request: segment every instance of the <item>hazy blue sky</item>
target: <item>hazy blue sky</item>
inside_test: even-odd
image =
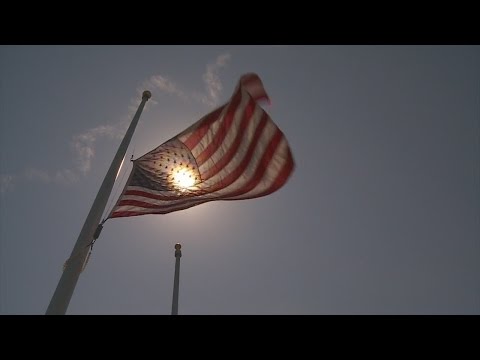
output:
[[[251,200],[208,203],[175,213],[108,220],[78,283],[67,314],[171,314],[175,242],[182,242],[179,314],[480,314],[480,46],[0,46],[0,314],[44,314],[49,302],[95,196],[144,89],[150,89],[153,95],[143,114],[127,155],[136,158],[169,139],[230,97],[241,73],[258,72],[273,103],[266,109],[287,137],[296,162],[295,172],[284,187],[270,196]],[[127,161],[119,177],[124,183],[132,165]]]

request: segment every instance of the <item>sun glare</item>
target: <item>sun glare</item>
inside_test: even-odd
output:
[[[195,180],[196,180],[193,174],[190,170],[183,168],[175,171],[174,172],[173,179],[173,184],[177,187],[181,189],[187,189],[192,186],[195,185]]]

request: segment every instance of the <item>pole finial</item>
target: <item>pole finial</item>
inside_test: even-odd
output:
[[[148,99],[152,98],[150,97],[152,96],[150,91],[146,90],[145,90],[142,95],[142,100],[145,99],[148,101]]]

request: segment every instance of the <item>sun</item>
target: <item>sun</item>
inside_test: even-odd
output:
[[[187,189],[195,185],[196,179],[194,175],[189,169],[183,168],[179,168],[173,171],[172,181],[175,186],[183,190]]]

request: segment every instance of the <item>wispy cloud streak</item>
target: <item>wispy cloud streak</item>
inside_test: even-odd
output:
[[[71,146],[76,155],[76,162],[77,166],[75,170],[85,175],[91,170],[91,162],[95,155],[95,142],[100,138],[105,137],[111,139],[120,139],[124,134],[126,129],[119,123],[114,125],[102,125],[88,130],[78,135],[74,135],[71,142]]]
[[[15,175],[7,174],[1,174],[0,177],[0,193],[4,193],[13,189],[14,185],[14,181],[16,177]]]
[[[220,69],[226,67],[232,55],[226,53],[217,57],[216,62],[207,65],[206,71],[202,77],[205,85],[206,95],[200,96],[201,101],[205,104],[212,107],[219,105],[219,100],[223,87],[219,74]]]
[[[141,83],[136,92],[137,96],[131,98],[127,113],[118,123],[102,125],[88,129],[81,133],[73,135],[70,142],[70,146],[74,156],[73,167],[50,171],[33,167],[27,167],[21,175],[5,174],[0,174],[0,192],[4,193],[13,189],[15,182],[22,178],[28,181],[35,181],[47,184],[58,184],[67,185],[77,182],[81,176],[85,176],[90,172],[95,154],[96,143],[101,139],[121,139],[126,131],[130,120],[136,111],[140,102],[141,95],[144,90],[149,90],[156,94],[162,93],[174,96],[186,101],[194,100],[211,107],[218,105],[223,86],[219,74],[221,69],[226,67],[231,57],[227,52],[218,56],[214,62],[206,65],[206,70],[202,77],[206,93],[187,93],[174,81],[163,75],[152,75]],[[145,110],[158,102],[151,98],[146,105]]]

